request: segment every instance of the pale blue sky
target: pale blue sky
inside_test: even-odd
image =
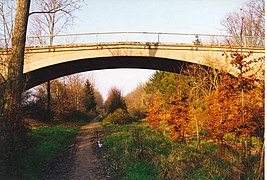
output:
[[[200,34],[198,33],[213,34],[225,34],[222,30],[220,23],[223,17],[228,13],[239,9],[246,0],[85,0],[85,4],[82,8],[80,12],[76,13],[77,18],[74,27],[68,31],[72,33],[95,32],[140,31],[143,32],[168,32],[191,33]],[[125,95],[126,94],[132,91],[138,84],[138,83],[147,81],[150,76],[154,71],[148,70],[135,70],[124,69],[120,70],[108,70],[92,71],[88,73],[94,76],[96,86],[104,97],[106,99],[108,90],[112,87],[115,86],[121,89]]]
[[[81,10],[77,15],[78,20],[73,29],[74,32],[94,32],[127,31],[145,31],[168,32],[197,33],[211,33],[215,34],[220,33],[219,29],[221,20],[225,15],[228,12],[238,9],[245,0],[96,0],[85,0],[85,4]]]

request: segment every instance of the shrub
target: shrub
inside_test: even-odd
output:
[[[27,148],[27,144],[28,140],[27,133],[29,130],[23,120],[22,112],[20,107],[12,107],[11,110],[7,111],[0,115],[0,179],[5,179],[5,177],[10,177],[10,179],[19,175],[23,172],[23,164],[22,162],[24,158],[24,153]]]
[[[118,109],[113,113],[108,115],[104,120],[104,124],[107,125],[115,125],[119,124],[117,125],[129,124],[137,120],[133,117],[126,111],[122,109]]]
[[[67,111],[69,112],[62,113],[60,116],[60,120],[65,122],[69,122],[76,123],[80,125],[84,125],[88,123],[89,123],[89,121],[93,119],[96,115],[95,116],[93,115],[89,115],[79,111]]]
[[[45,122],[49,121],[50,117],[49,118],[50,114],[49,111],[46,109],[44,104],[38,103],[29,103],[31,104],[24,105],[22,110],[23,112],[24,117],[37,120],[40,121]]]

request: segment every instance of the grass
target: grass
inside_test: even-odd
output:
[[[53,122],[41,123],[36,120],[30,119],[26,121],[27,127],[23,137],[18,133],[9,133],[12,135],[4,137],[2,134],[7,133],[9,129],[4,129],[6,130],[2,132],[0,128],[0,179],[40,179],[44,178],[44,172],[47,167],[51,163],[55,162],[55,159],[59,159],[64,156],[68,152],[70,145],[75,144],[76,137],[79,132],[79,127],[88,123],[95,117],[94,115],[86,114],[79,112],[71,112],[63,115],[61,121]]]
[[[38,179],[42,178],[44,169],[53,159],[58,158],[65,155],[68,150],[69,146],[75,143],[76,137],[79,132],[79,127],[83,125],[87,124],[95,117],[92,115],[87,115],[83,113],[74,111],[66,114],[65,113],[63,119],[65,120],[59,125],[52,124],[50,125],[39,127],[33,127],[28,134],[29,140],[30,143],[26,154],[24,160],[24,168],[23,173],[24,171],[26,179]]]
[[[30,140],[31,138],[31,143],[26,162],[25,161],[26,167],[25,172],[27,177],[34,178],[40,178],[42,175],[43,167],[53,159],[65,153],[67,149],[67,147],[75,142],[76,135],[78,134],[79,130],[78,128],[67,127],[61,126],[49,126],[47,127],[43,127],[32,130],[29,134]]]
[[[107,134],[104,141],[105,142],[107,162],[111,170],[113,179],[120,179],[124,178],[131,179],[156,179],[159,175],[159,171],[157,170],[157,166],[153,161],[154,157],[157,157],[162,155],[166,155],[166,156],[170,154],[171,144],[169,140],[164,137],[158,132],[156,130],[149,127],[140,126],[136,124],[131,125],[117,126],[105,126],[105,131]]]
[[[151,179],[195,179],[241,179],[239,178],[253,179],[258,176],[255,172],[259,159],[259,155],[252,155],[248,156],[249,159],[245,161],[241,157],[241,152],[238,151],[227,145],[219,145],[206,141],[202,140],[198,148],[196,148],[196,141],[192,141],[187,144],[180,142],[175,142],[160,133],[156,130],[150,127],[143,126],[139,124],[133,124],[131,125],[117,125],[105,126],[106,137],[104,141],[105,145],[107,164],[112,173],[112,179],[138,179],[142,180]]]
[[[145,162],[141,162],[139,163],[129,164],[126,171],[127,171],[127,179],[130,180],[152,180],[157,179],[158,173],[157,167],[154,164]]]
[[[32,129],[28,134],[28,144],[21,146],[23,150],[18,152],[16,156],[16,160],[12,160],[13,164],[11,168],[16,167],[18,163],[20,166],[18,172],[9,172],[7,175],[6,172],[8,167],[5,167],[4,161],[0,161],[0,168],[1,166],[0,175],[0,179],[13,179],[9,176],[11,176],[15,179],[39,179],[43,178],[43,172],[45,167],[55,158],[62,156],[68,150],[68,146],[75,143],[76,136],[79,132],[79,128],[68,127],[62,126],[48,126],[44,127],[40,127]],[[5,156],[8,152],[0,152],[1,156]],[[1,146],[2,144],[0,142],[0,150],[2,149]]]

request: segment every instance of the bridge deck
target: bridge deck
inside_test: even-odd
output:
[[[133,41],[122,39],[116,41],[104,42],[100,41],[94,42],[89,42],[65,43],[60,43],[53,46],[49,46],[45,44],[36,46],[36,44],[32,44],[26,48],[24,67],[24,71],[25,77],[29,78],[28,88],[52,79],[71,74],[92,70],[115,68],[139,68],[163,70],[175,72],[178,72],[182,63],[192,63],[224,70],[229,73],[235,75],[237,74],[237,70],[230,63],[230,58],[229,54],[231,51],[248,52],[253,52],[249,59],[255,59],[265,57],[265,50],[263,46],[243,46],[242,48],[239,46],[230,46],[226,44],[218,43],[207,43],[195,44],[192,40],[188,41],[172,41],[174,42],[156,41],[149,39],[146,41]],[[257,72],[264,71],[264,60],[254,66],[253,69]],[[11,51],[11,49],[3,48],[0,51],[1,58],[6,58]],[[258,73],[258,78],[263,80],[262,74]],[[225,52],[229,56],[222,56]],[[4,71],[7,69],[1,69]]]

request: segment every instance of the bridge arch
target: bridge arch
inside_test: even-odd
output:
[[[57,64],[40,68],[26,73],[24,75],[27,82],[26,89],[29,89],[33,87],[48,81],[51,80],[68,75],[89,71],[95,70],[114,69],[124,68],[145,69],[158,70],[179,73],[183,67],[187,65],[194,64],[193,63],[180,60],[176,60],[165,58],[152,57],[140,56],[113,56],[111,57],[104,57],[83,59],[67,62]]]
[[[189,64],[198,64],[207,67],[212,67],[218,69],[222,69],[234,75],[236,71],[230,63],[229,56],[221,56],[225,52],[229,52],[230,48],[228,47],[186,45],[176,44],[141,43],[139,42],[124,42],[122,43],[94,44],[76,45],[60,46],[46,47],[30,48],[26,49],[26,53],[24,69],[24,74],[27,81],[26,89],[28,89],[45,82],[62,76],[93,70],[121,68],[134,68],[160,70],[174,72],[179,72],[184,65]],[[263,56],[265,55],[264,49],[260,48],[249,49],[244,48],[242,52],[248,52],[253,50],[253,54],[250,58],[255,58]],[[238,47],[234,50],[240,50]]]

